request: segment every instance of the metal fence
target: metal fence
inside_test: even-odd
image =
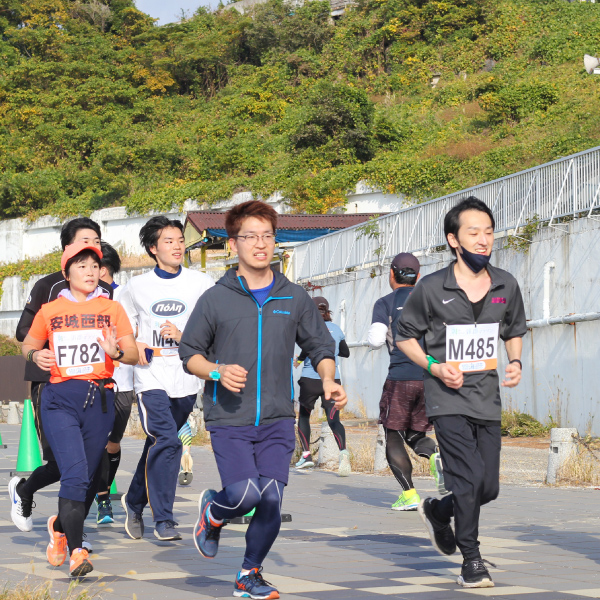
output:
[[[496,231],[517,235],[520,227],[535,218],[553,227],[560,227],[560,221],[566,218],[593,217],[593,210],[600,207],[600,146],[552,162],[436,199],[412,206],[376,219],[374,224],[358,225],[296,246],[286,274],[299,282],[322,278],[383,263],[400,252],[424,252],[430,255],[438,247],[446,244],[443,228],[443,219],[448,210],[466,196],[473,195],[484,201],[493,211],[496,221]]]

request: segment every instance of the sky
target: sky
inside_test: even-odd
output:
[[[154,18],[159,18],[157,25],[164,25],[164,24],[178,21],[182,9],[189,12],[190,16],[200,5],[205,5],[214,6],[218,4],[218,0],[166,0],[134,0],[138,9],[148,14]]]

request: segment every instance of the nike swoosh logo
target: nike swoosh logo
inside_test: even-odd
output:
[[[442,300],[443,304],[446,304],[453,301],[456,298],[451,298],[453,299],[445,300],[444,299]]]

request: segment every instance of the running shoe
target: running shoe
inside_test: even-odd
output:
[[[64,533],[57,532],[54,530],[54,526],[57,516],[51,516],[48,520],[47,528],[50,537],[50,541],[47,547],[46,552],[47,559],[50,564],[57,567],[63,564],[67,555],[67,541]]]
[[[126,499],[126,495],[121,496],[121,503],[126,512],[125,529],[127,534],[133,539],[142,539],[144,532],[144,524],[142,514],[135,513],[128,505]]]
[[[295,465],[296,469],[303,469],[307,468],[314,467],[314,463],[312,459],[312,457],[309,452],[306,456],[302,455],[300,459]]]
[[[33,526],[32,515],[32,509],[35,505],[32,498],[24,498],[19,495],[17,489],[20,484],[25,482],[25,478],[13,477],[8,484],[8,492],[10,497],[11,507],[11,519],[20,531],[27,532],[31,531]]]
[[[437,551],[445,555],[453,555],[456,551],[456,540],[450,522],[446,523],[439,522],[433,515],[432,504],[433,498],[426,498],[419,503],[418,511],[427,528],[432,544]]]
[[[156,523],[154,533],[155,537],[161,541],[172,541],[181,540],[182,538],[180,533],[176,528],[177,523],[171,520],[165,520],[163,521],[159,521]]]
[[[416,511],[421,501],[419,496],[415,489],[405,491],[399,496],[397,500],[392,506],[392,510],[401,511]]]
[[[340,452],[339,460],[338,477],[346,477],[350,475],[352,471],[351,470],[350,456],[348,451],[349,450],[345,449]]]
[[[214,524],[208,515],[209,509],[213,499],[217,493],[215,490],[207,489],[202,492],[199,499],[199,517],[194,529],[194,540],[196,547],[202,556],[209,558],[213,558],[217,555],[220,536],[223,524]]]
[[[468,559],[464,560],[461,570],[461,575],[457,578],[457,583],[463,587],[468,588],[477,588],[494,587],[494,584],[488,570],[484,564],[484,560],[480,558],[475,559]]]
[[[447,489],[445,488],[442,462],[440,454],[436,452],[430,456],[430,472],[434,479],[435,480],[438,492],[441,496],[449,493]]]
[[[277,589],[268,582],[264,580],[261,573],[262,567],[260,569],[256,568],[250,570],[249,574],[243,576],[240,571],[235,578],[233,597],[250,598],[254,600],[271,600],[281,598]]]
[[[97,507],[97,524],[109,524],[114,523],[114,519],[113,514],[111,500],[108,494],[100,501],[98,496],[96,496]]]
[[[78,548],[71,554],[70,563],[70,577],[75,578],[83,577],[93,570],[93,566],[89,558],[88,552],[83,548]]]

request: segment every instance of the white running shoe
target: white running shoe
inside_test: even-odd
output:
[[[11,503],[11,519],[18,529],[24,532],[28,532],[32,530],[33,526],[32,514],[33,500],[23,499],[20,497],[16,490],[17,486],[20,482],[25,480],[18,477],[13,477],[8,484],[8,491]]]

